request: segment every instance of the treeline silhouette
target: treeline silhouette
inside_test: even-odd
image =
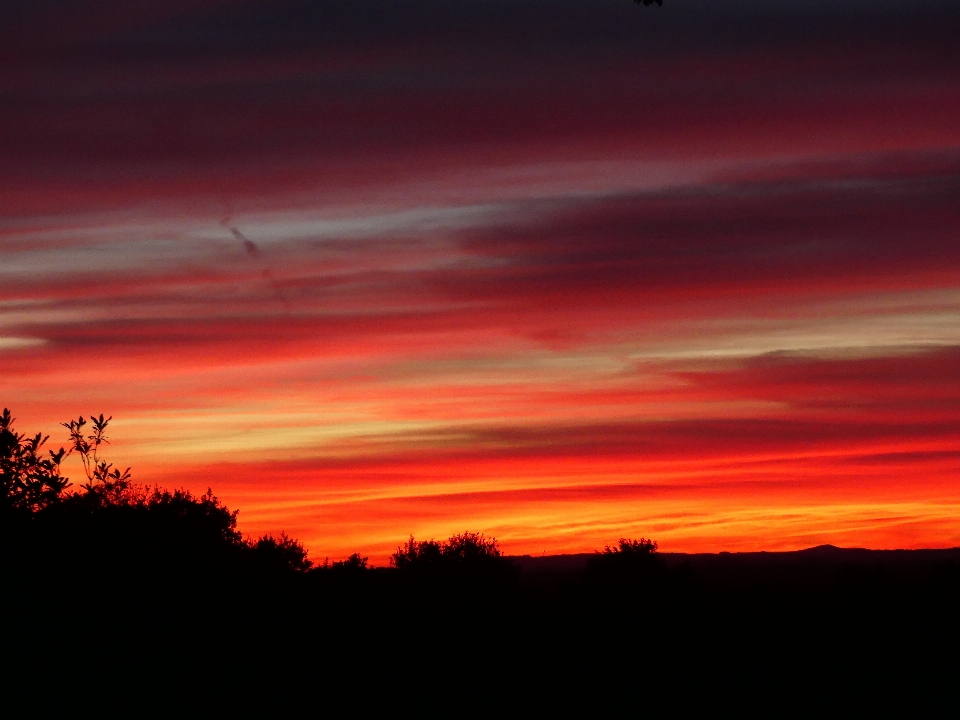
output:
[[[237,529],[237,511],[230,511],[209,491],[198,497],[187,491],[144,487],[131,483],[130,468],[120,471],[101,457],[109,418],[91,416],[89,424],[83,417],[63,424],[70,434],[70,446],[55,451],[43,449],[49,437],[17,433],[9,408],[0,415],[0,479],[4,569],[24,576],[54,568],[74,574],[95,575],[126,573],[175,575],[179,574],[251,572],[273,574],[307,570],[312,566],[302,545],[284,534],[245,541]],[[67,492],[72,483],[60,473],[63,460],[74,453],[80,457],[87,479],[76,492]]]
[[[102,457],[109,420],[102,415],[63,423],[70,439],[66,448],[46,449],[47,437],[18,433],[9,409],[0,414],[0,569],[3,581],[2,638],[83,640],[132,639],[211,643],[230,637],[335,640],[471,641],[592,640],[695,642],[753,639],[794,639],[959,638],[960,550],[876,552],[821,548],[803,552],[702,555],[664,555],[653,540],[624,538],[594,554],[537,558],[504,556],[495,538],[467,531],[443,541],[410,539],[397,547],[388,567],[373,568],[359,553],[337,562],[312,563],[301,543],[283,534],[246,540],[237,529],[237,512],[227,509],[209,490],[203,495],[140,486]],[[69,455],[79,455],[86,480],[75,488],[60,470]]]

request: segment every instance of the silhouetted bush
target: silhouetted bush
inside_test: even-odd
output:
[[[304,572],[312,568],[313,563],[307,557],[307,552],[301,543],[282,532],[276,539],[272,534],[266,534],[254,542],[248,543],[249,551],[256,569],[262,572],[274,573],[291,571]]]
[[[361,573],[368,570],[368,557],[362,556],[358,553],[352,553],[346,560],[340,561],[336,561],[331,564],[327,561],[319,568],[323,570],[330,570],[337,573],[345,573],[352,574]]]
[[[397,548],[390,561],[392,567],[406,574],[441,576],[480,577],[507,577],[515,574],[513,564],[502,555],[495,538],[485,538],[483,534],[466,532],[452,536],[446,541],[431,540],[419,542],[411,536],[406,544]]]
[[[658,544],[654,541],[643,538],[636,540],[620,538],[616,546],[606,546],[587,561],[588,572],[595,574],[633,575],[646,577],[661,576],[665,570],[664,562],[658,554]]]
[[[607,546],[586,561],[582,606],[586,614],[583,620],[584,626],[594,635],[604,637],[629,636],[659,637],[667,633],[674,633],[677,626],[676,610],[681,599],[670,581],[665,563],[658,553],[657,542],[643,538],[636,540],[620,538],[616,546]],[[610,607],[613,597],[622,604],[622,608]]]

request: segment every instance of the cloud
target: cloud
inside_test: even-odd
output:
[[[654,14],[625,2],[465,0],[196,3],[138,3],[5,2],[0,11],[0,389],[25,423],[47,428],[94,403],[117,418],[117,448],[144,478],[163,478],[178,457],[178,476],[222,488],[262,530],[295,529],[328,528],[338,549],[386,548],[409,531],[493,530],[526,549],[548,535],[553,548],[577,548],[645,523],[679,542],[759,544],[763,537],[805,543],[834,527],[872,542],[945,542],[957,463],[960,242],[960,68],[955,47],[960,15],[957,3],[741,3],[716,7],[676,0]]]
[[[566,160],[760,158],[957,146],[957,70],[951,45],[960,16],[948,2],[876,3],[851,9],[821,3],[768,8],[752,2],[721,9],[681,3],[657,16],[619,3],[458,3],[456,7],[430,0],[396,6],[388,2],[264,2],[179,4],[163,12],[86,2],[80,19],[67,3],[18,4],[4,24],[5,71],[0,72],[2,196],[24,210],[127,206],[160,198],[247,198],[406,184],[464,167],[485,168]]]

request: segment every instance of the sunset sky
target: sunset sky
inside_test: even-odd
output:
[[[625,0],[95,0],[8,0],[0,5],[0,406],[10,407],[21,431],[45,431],[58,446],[67,439],[58,423],[85,413],[114,415],[108,459],[132,470],[135,481],[216,492],[250,535],[286,530],[321,560],[360,551],[378,565],[411,533],[423,539],[469,530],[495,536],[508,554],[590,551],[623,537],[654,537],[666,551],[794,549],[825,543],[876,548],[960,546],[960,4],[954,0],[673,0],[647,7]],[[72,457],[64,468],[77,483],[81,465]]]

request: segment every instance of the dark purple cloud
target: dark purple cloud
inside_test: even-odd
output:
[[[637,7],[630,2],[456,2],[428,0],[406,3],[367,1],[191,3],[7,3],[0,19],[0,123],[0,161],[6,198],[49,207],[71,203],[71,188],[88,202],[137,202],[155,195],[259,194],[415,175],[441,167],[549,157],[704,157],[815,153],[960,144],[960,63],[952,45],[960,30],[960,11],[950,2],[755,2],[703,3],[678,0],[662,8]]]

